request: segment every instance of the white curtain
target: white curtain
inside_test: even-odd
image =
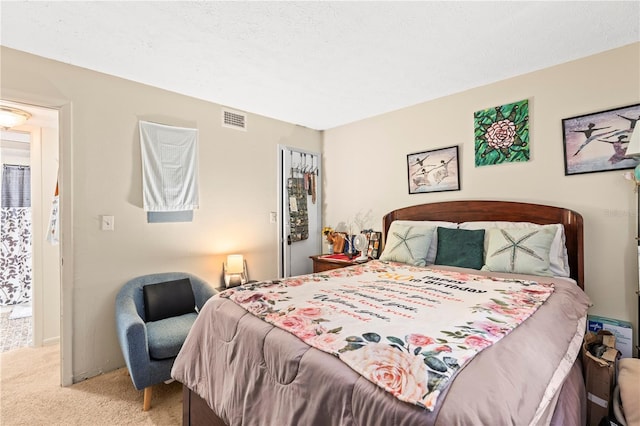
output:
[[[177,127],[148,122],[139,121],[142,160],[143,182],[143,199],[144,209],[148,212],[169,212],[193,210],[199,208],[198,189],[198,173],[197,169],[198,159],[198,129]]]
[[[23,166],[3,165],[0,222],[0,305],[8,305],[27,302],[31,301],[32,275],[32,232],[30,178],[30,166]]]

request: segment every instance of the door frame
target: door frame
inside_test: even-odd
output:
[[[69,386],[73,384],[73,257],[74,250],[73,239],[73,175],[72,124],[72,106],[69,100],[57,98],[45,97],[26,92],[3,88],[2,99],[8,102],[19,103],[36,107],[58,110],[58,126],[59,144],[58,148],[59,170],[58,178],[59,192],[60,263],[60,382],[61,386]]]
[[[283,153],[286,151],[292,151],[317,156],[318,160],[317,164],[317,168],[319,172],[318,179],[318,188],[321,188],[316,194],[316,203],[320,206],[318,218],[321,229],[323,220],[322,197],[322,166],[322,157],[321,153],[293,146],[277,144],[278,162],[278,166],[277,193],[278,197],[277,214],[277,220],[278,262],[278,278],[284,278],[285,270],[285,256],[286,234],[284,217],[285,203],[286,200],[284,192],[284,168]]]

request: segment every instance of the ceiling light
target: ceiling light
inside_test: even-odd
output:
[[[31,114],[25,111],[18,109],[2,105],[0,105],[0,126],[7,130],[13,127],[18,126],[26,122],[30,117],[31,119]]]

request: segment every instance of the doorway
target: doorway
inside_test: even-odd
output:
[[[299,275],[312,273],[312,262],[309,256],[320,254],[322,240],[321,231],[322,227],[321,176],[321,158],[319,153],[279,145],[279,188],[278,192],[279,198],[278,226],[279,234],[279,265],[278,269],[279,277],[283,278]]]
[[[0,218],[0,326],[1,332],[0,351],[4,352],[32,345],[33,333],[32,308],[32,225],[30,148],[31,138],[30,133],[3,131],[0,143],[0,197],[1,201]]]
[[[13,342],[7,345],[10,350],[26,345],[37,346],[57,343],[60,339],[60,246],[47,239],[51,222],[58,171],[59,134],[57,110],[2,100],[2,104],[29,112],[32,116],[25,124],[1,131],[2,149],[0,156],[0,163],[30,167],[30,192],[31,198],[29,210],[30,230],[30,268],[24,268],[30,281],[28,292],[19,300],[3,304],[2,311],[8,316],[6,325],[3,315],[3,326],[9,326]]]

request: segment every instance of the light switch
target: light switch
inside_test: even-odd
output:
[[[106,231],[113,231],[114,229],[114,216],[110,216],[105,215],[101,216],[101,230]]]
[[[275,212],[270,212],[270,223],[274,224],[275,223],[277,222],[277,213]]]

